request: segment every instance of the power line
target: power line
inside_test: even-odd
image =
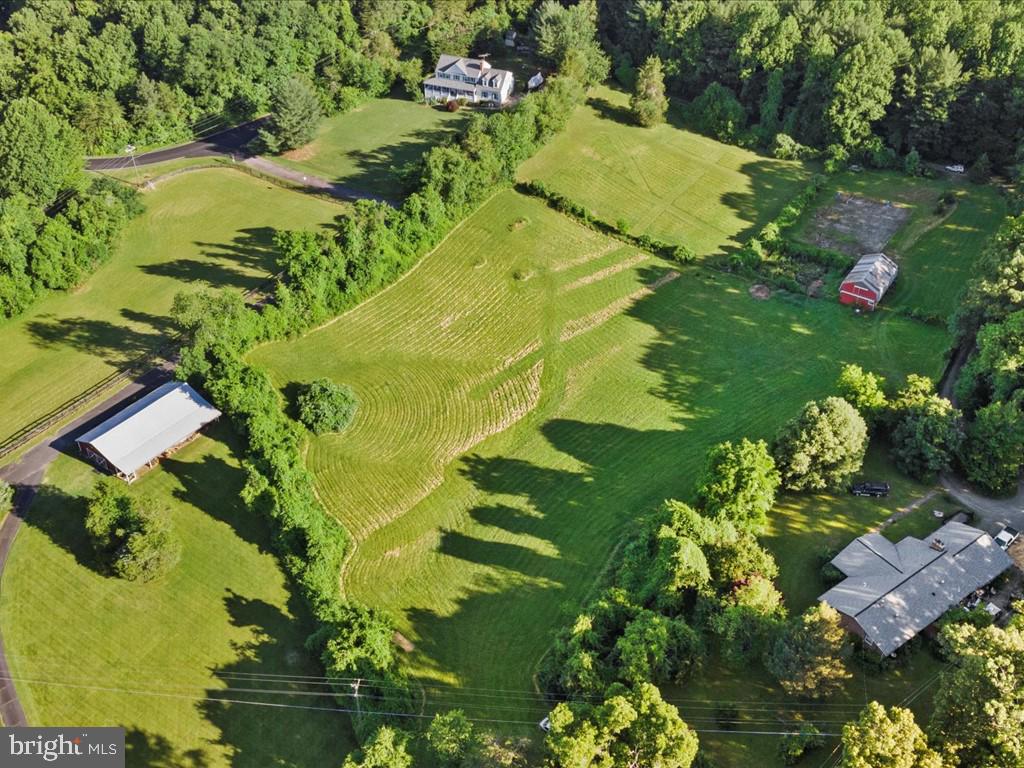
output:
[[[117,693],[220,703],[246,705],[296,710],[333,712],[351,714],[360,714],[359,710],[342,707],[303,705],[210,696],[139,689],[132,689],[113,686],[100,686],[8,676],[0,678],[33,685],[41,685]],[[780,736],[798,734],[800,731],[762,730],[752,731],[737,729],[692,728],[697,733],[725,733],[733,735],[765,735]],[[496,718],[466,717],[471,721],[484,723],[535,726],[536,722],[530,721]],[[374,715],[419,719],[433,719],[432,714],[384,711],[374,710]],[[825,736],[835,736],[839,734],[821,733]]]

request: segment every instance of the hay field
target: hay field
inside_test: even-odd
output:
[[[358,540],[343,579],[348,595],[391,612],[414,647],[408,667],[430,690],[435,706],[463,706],[478,715],[530,719],[538,705],[497,695],[495,689],[531,691],[531,673],[565,614],[583,600],[637,513],[669,496],[686,497],[710,444],[744,435],[767,438],[808,399],[829,394],[842,363],[859,362],[896,380],[911,370],[937,376],[946,339],[942,331],[895,316],[856,317],[833,302],[796,298],[751,299],[744,282],[695,266],[673,279],[672,267],[579,226],[531,199],[504,191],[489,201],[399,283],[334,322],[299,339],[260,347],[252,356],[287,394],[298,384],[323,375],[352,386],[362,403],[354,423],[346,433],[311,439],[307,457],[322,498]]]
[[[776,215],[810,176],[810,170],[800,163],[775,160],[738,147],[727,145],[682,129],[670,123],[644,129],[630,122],[627,94],[605,87],[594,88],[587,104],[576,111],[566,129],[520,168],[520,179],[542,181],[612,222],[624,221],[632,232],[649,234],[667,241],[685,244],[702,256],[726,251],[738,245]]]

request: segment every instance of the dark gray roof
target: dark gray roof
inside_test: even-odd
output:
[[[77,443],[87,445],[102,456],[118,473],[130,476],[146,465],[186,439],[205,425],[222,415],[190,386],[181,382],[168,382],[154,390],[79,437]]]
[[[884,655],[889,655],[976,589],[989,583],[1013,563],[1008,555],[999,548],[987,533],[958,522],[948,522],[926,542],[909,536],[895,545],[876,532],[861,536],[841,551],[831,562],[848,577],[818,598],[854,620],[863,630],[866,639]]]
[[[843,280],[843,283],[852,282],[858,286],[873,291],[879,299],[896,279],[898,272],[898,266],[881,252],[863,255]]]

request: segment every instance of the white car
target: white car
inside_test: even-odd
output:
[[[1016,541],[1020,534],[1016,529],[1008,526],[1005,526],[995,535],[994,540],[1001,549],[1006,550]]]
[[[949,172],[960,174],[965,173],[965,168],[962,164],[946,165],[945,170]]]
[[[541,729],[545,732],[549,732],[551,728],[551,723],[549,717],[544,717],[538,724]]]

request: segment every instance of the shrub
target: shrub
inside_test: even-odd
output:
[[[358,406],[357,398],[348,386],[337,384],[325,378],[312,381],[298,397],[297,403],[300,421],[316,434],[343,431],[352,421]]]
[[[992,165],[987,153],[982,153],[968,171],[968,177],[971,182],[977,184],[982,184],[988,182],[992,173]]]
[[[781,133],[776,134],[772,142],[771,151],[773,157],[783,160],[797,160],[809,157],[814,154],[813,150],[799,143],[787,134]]]
[[[808,402],[800,415],[786,425],[777,439],[774,448],[774,455],[785,487],[791,490],[820,490],[838,487],[861,466],[867,446],[867,428],[864,420],[852,405],[842,398],[831,397],[819,402]]]
[[[809,722],[801,725],[799,732],[783,736],[779,744],[778,752],[785,765],[796,765],[808,751],[819,748],[824,745],[825,741],[818,728]]]
[[[919,154],[916,149],[912,148],[905,157],[903,167],[906,174],[913,177],[917,176],[921,174],[921,159]]]
[[[687,117],[696,130],[724,142],[734,141],[745,126],[747,114],[733,92],[727,87],[717,82],[711,82],[702,93],[691,102],[687,109]]]
[[[179,544],[173,537],[168,520],[164,514],[140,509],[137,501],[125,488],[120,480],[110,477],[100,478],[89,501],[85,526],[98,560],[104,569],[120,577],[135,581],[148,581],[162,574],[176,563],[180,552]]]

